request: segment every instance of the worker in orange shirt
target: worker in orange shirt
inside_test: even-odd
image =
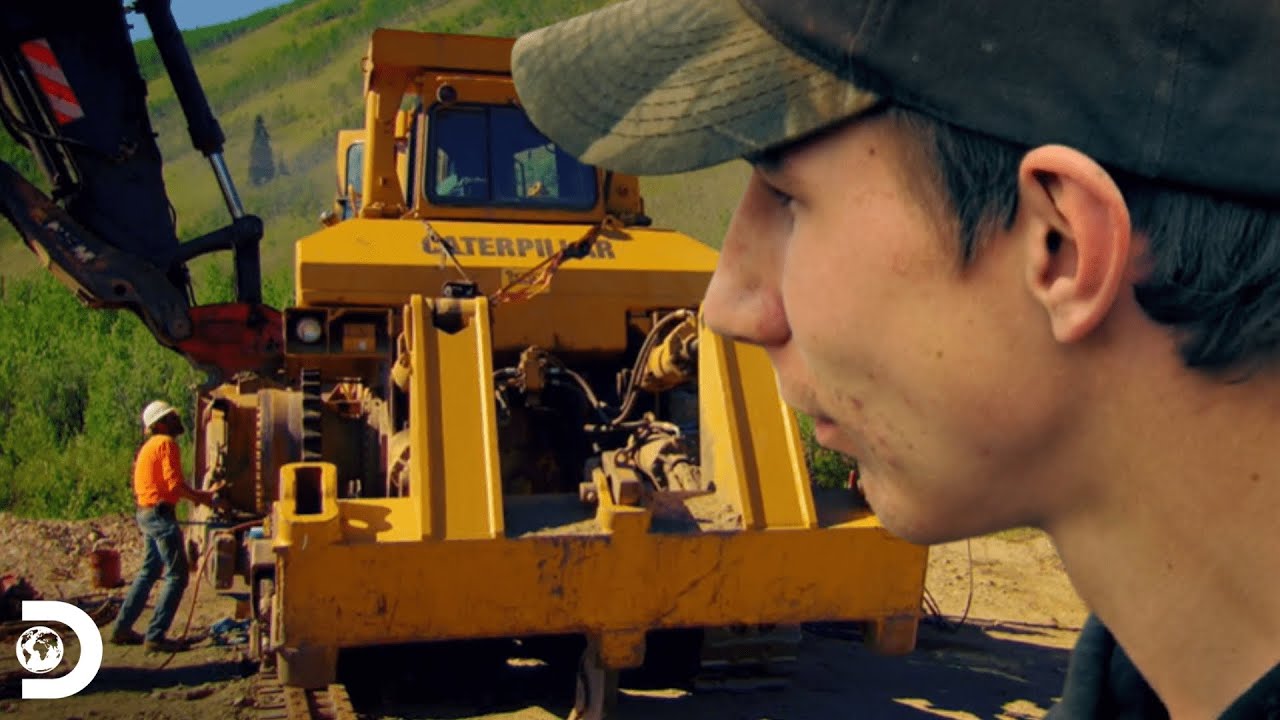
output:
[[[171,652],[186,649],[185,642],[164,637],[175,616],[188,581],[189,569],[183,534],[176,518],[175,511],[178,501],[185,498],[199,504],[212,506],[222,483],[216,483],[206,490],[196,490],[184,482],[177,439],[186,431],[177,411],[166,402],[158,400],[147,405],[142,414],[142,422],[147,438],[136,456],[133,472],[133,486],[137,504],[136,519],[143,534],[144,548],[143,564],[128,593],[112,631],[111,642],[118,645],[145,645],[148,651]],[[132,626],[141,614],[153,586],[163,573],[165,581],[145,636],[133,630]]]

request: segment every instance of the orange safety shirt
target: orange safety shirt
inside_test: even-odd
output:
[[[147,439],[137,455],[134,468],[133,485],[138,506],[150,507],[160,503],[176,505],[181,496],[177,490],[183,483],[179,445],[172,436],[157,434]]]

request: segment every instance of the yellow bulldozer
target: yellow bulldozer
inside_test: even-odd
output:
[[[225,480],[225,505],[191,538],[203,577],[252,619],[251,650],[279,683],[282,708],[306,715],[306,692],[327,693],[329,708],[344,704],[338,684],[339,655],[348,649],[438,641],[559,636],[584,638],[574,717],[605,718],[619,671],[645,663],[647,641],[666,631],[705,630],[697,651],[712,657],[740,638],[773,640],[768,629],[815,621],[864,621],[868,643],[884,653],[907,653],[915,642],[928,551],[889,535],[851,490],[814,488],[794,415],[781,401],[772,367],[763,352],[719,337],[700,323],[698,307],[718,257],[713,249],[677,231],[656,228],[646,214],[637,178],[585,166],[545,139],[526,118],[510,77],[511,39],[375,30],[364,59],[365,127],[338,137],[339,200],[318,232],[296,241],[295,305],[278,312],[260,303],[255,243],[219,235],[200,247],[237,251],[239,304],[190,309],[166,287],[164,321],[155,322],[148,296],[197,252],[165,250],[167,261],[116,263],[145,277],[96,285],[103,268],[129,248],[89,244],[94,227],[6,173],[6,214],[81,297],[138,311],[161,340],[198,363],[224,370],[196,399],[196,478],[205,486]],[[220,158],[220,134],[214,167],[241,235],[253,235]],[[77,46],[55,42],[42,46],[66,67]],[[78,232],[97,266],[63,240]]]

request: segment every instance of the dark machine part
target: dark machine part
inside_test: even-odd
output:
[[[598,420],[579,386],[547,362],[548,354],[526,352],[517,366],[497,371],[498,425],[498,443],[504,493],[514,495],[575,492],[582,465],[593,452],[592,440],[583,433],[584,423]]]
[[[383,497],[397,494],[398,488],[388,486],[388,465],[394,465],[395,456],[383,449],[396,447],[387,433],[389,426],[387,405],[368,388],[356,382],[344,381],[326,386],[317,370],[308,369],[300,373],[300,387],[296,389],[262,389],[257,392],[255,451],[253,459],[254,513],[265,514],[279,495],[277,484],[281,467],[286,463],[324,461],[337,466],[340,497]],[[403,470],[407,490],[408,469],[395,466],[392,473]]]
[[[704,480],[696,456],[691,454],[689,445],[685,442],[677,425],[646,416],[645,421],[629,436],[626,448],[615,455],[616,464],[637,470],[648,482],[650,489],[661,492],[702,493],[714,491],[714,484],[709,478]]]
[[[302,430],[301,454],[300,459],[305,462],[317,462],[322,460],[323,442],[322,410],[323,406],[319,371],[314,369],[303,369],[300,377]]]
[[[530,347],[508,360],[511,364],[494,371],[495,395],[498,408],[498,441],[504,493],[516,495],[576,492],[583,464],[599,451],[596,444],[625,440],[623,433],[613,433],[617,438],[585,433],[587,424],[604,422],[609,416],[593,388],[616,373],[616,363],[599,359],[583,362],[571,369],[555,355],[541,348]]]
[[[137,0],[136,7],[146,18],[189,125],[193,145],[208,157],[231,216],[231,224],[183,244],[178,241],[173,211],[165,190],[161,157],[145,105],[146,87],[133,54],[124,9],[118,0],[51,0],[8,6],[0,33],[0,120],[15,139],[29,150],[52,186],[51,199],[6,165],[0,168],[0,208],[52,272],[84,302],[93,307],[125,308],[137,313],[162,345],[175,349],[211,373],[229,375],[242,370],[272,371],[279,364],[278,312],[262,306],[259,251],[263,222],[244,212],[222,156],[223,134],[212,114],[166,0]],[[233,251],[237,303],[192,315],[193,298],[186,263],[199,255],[222,250]],[[223,347],[247,343],[255,349],[241,357]]]
[[[142,258],[165,258],[173,252],[178,243],[162,176],[162,162],[145,104],[146,86],[138,70],[121,4],[111,0],[92,2],[53,0],[45,2],[12,4],[6,11],[2,64],[7,101],[20,117],[6,118],[11,134],[32,149],[39,165],[53,183],[53,194],[77,221],[123,252]]]
[[[670,372],[656,390],[647,392],[636,383],[623,383],[617,395],[601,396],[595,388],[609,387],[609,379],[619,374],[619,359],[588,358],[577,361],[573,367],[541,347],[528,347],[494,374],[499,423],[499,444],[504,493],[533,494],[582,491],[583,468],[599,467],[620,488],[626,485],[628,498],[618,502],[639,502],[641,493],[705,494],[714,487],[702,478],[697,459],[697,395],[688,371],[677,381]],[[643,370],[658,356],[656,349],[668,346],[667,336],[686,335],[683,313],[653,328],[634,359],[634,366]],[[639,419],[627,419],[642,407],[645,411]],[[684,428],[692,426],[694,434],[686,439]]]
[[[253,512],[260,515],[268,513],[272,504],[279,496],[276,484],[282,465],[302,460],[303,432],[303,417],[302,394],[298,390],[266,389],[257,391],[257,421],[255,449],[253,460],[253,481],[255,492]]]
[[[324,459],[337,465],[339,484],[339,498],[386,497],[394,493],[388,488],[388,463],[386,449],[391,441],[387,436],[390,426],[387,403],[371,388],[357,378],[340,378],[321,394],[321,421],[318,426],[323,438]],[[304,388],[304,448],[306,435],[307,396]]]
[[[47,268],[83,302],[92,307],[130,309],[138,313],[151,332],[166,346],[171,347],[192,335],[188,300],[183,289],[172,283],[171,278],[154,265],[141,261],[101,240],[4,162],[0,161],[0,209]]]

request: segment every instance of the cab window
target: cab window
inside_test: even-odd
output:
[[[597,175],[593,168],[583,165],[552,143],[536,129],[520,109],[513,107],[483,106],[436,107],[431,113],[427,176],[424,184],[433,203],[447,205],[498,206],[584,210],[595,206],[597,199]]]
[[[349,201],[344,205],[343,220],[359,213],[363,188],[363,168],[364,142],[360,141],[354,143],[348,147],[346,161],[346,187],[342,188],[342,195]]]

